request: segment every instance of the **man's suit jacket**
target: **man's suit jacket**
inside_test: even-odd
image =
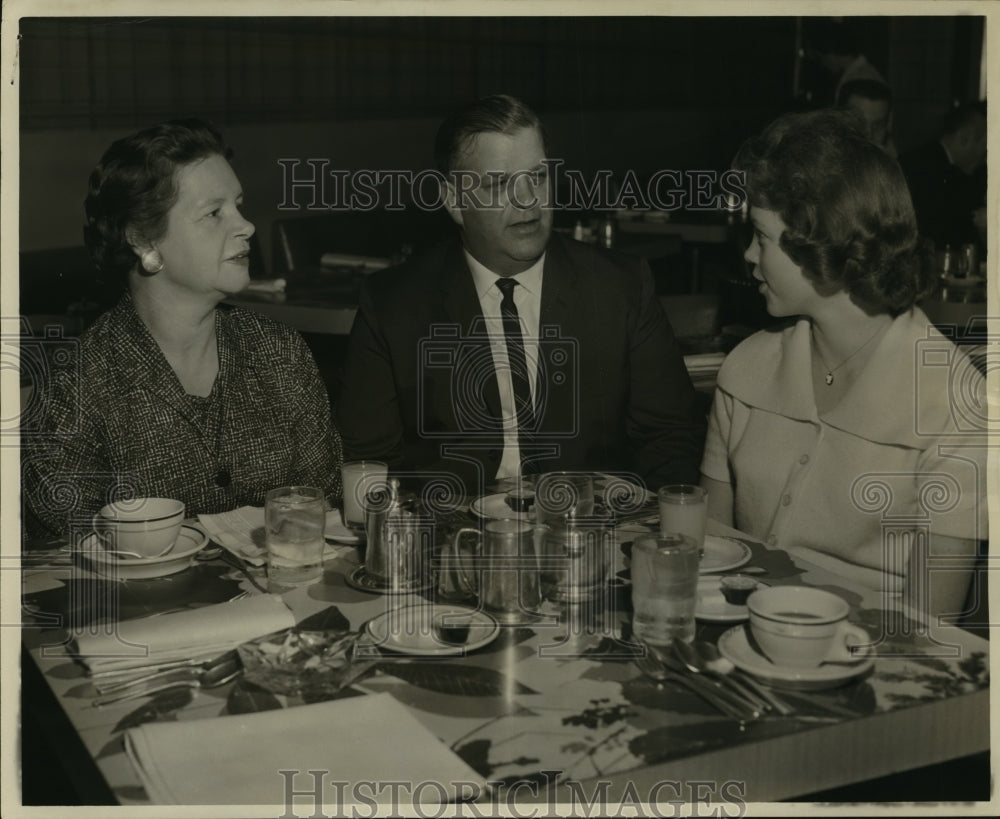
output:
[[[564,469],[633,471],[654,487],[666,482],[697,481],[705,426],[677,344],[654,290],[647,263],[623,254],[596,249],[553,234],[545,255],[539,327],[539,371],[536,390],[537,429],[527,448],[541,472]],[[499,391],[477,294],[460,242],[448,242],[403,265],[367,277],[350,340],[336,416],[343,437],[346,459],[378,458],[400,471],[449,472],[458,475],[468,490],[480,490],[495,477],[503,449]]]

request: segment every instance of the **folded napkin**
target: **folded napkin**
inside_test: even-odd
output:
[[[473,798],[486,788],[485,780],[442,744],[408,709],[386,693],[250,714],[176,722],[146,723],[125,733],[125,749],[151,801],[157,804],[223,804],[286,805],[287,794],[293,790],[328,794],[330,814],[344,809],[334,801],[357,802],[352,785],[364,782],[363,797],[389,803],[393,789],[380,785],[391,782],[412,783],[398,788],[400,805],[441,800],[442,790],[430,785],[414,791],[417,784],[430,781],[442,785],[448,801]],[[301,800],[308,813],[322,812],[321,801],[310,794]],[[340,797],[331,782],[349,783]]]
[[[199,515],[199,520],[212,541],[223,547],[251,565],[262,566],[266,564],[265,521],[265,510],[261,507],[245,506],[225,513]],[[358,543],[358,536],[342,524],[339,510],[334,509],[326,513],[325,538],[351,543]],[[324,559],[335,559],[347,551],[344,547],[331,546],[328,542],[324,552]]]
[[[343,253],[330,252],[322,254],[321,265],[331,267],[345,266],[350,267],[362,267],[366,272],[383,269],[390,266],[390,259],[385,257],[377,257]]]
[[[81,660],[94,675],[120,673],[128,669],[159,666],[179,660],[219,654],[249,640],[294,626],[295,622],[292,613],[278,596],[260,595],[170,614],[122,621],[102,633],[76,635],[76,648]]]

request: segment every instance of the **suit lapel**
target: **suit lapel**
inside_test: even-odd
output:
[[[115,309],[120,311],[116,325],[116,345],[123,353],[116,363],[120,368],[122,383],[131,384],[133,389],[150,393],[164,406],[168,406],[192,424],[197,431],[202,432],[199,420],[186,397],[182,385],[154,339],[135,311],[130,296],[126,294]],[[220,359],[220,374],[222,364]]]
[[[564,342],[580,339],[576,328],[579,317],[578,302],[580,296],[577,279],[578,274],[560,240],[554,235],[548,245],[544,264],[539,324],[538,364],[536,380],[536,397],[542,397],[541,401],[536,400],[536,412],[541,411],[542,416],[539,420],[539,430],[565,429],[574,411],[572,393],[564,389],[555,389],[552,380],[553,373],[547,352],[556,346],[565,347]],[[574,348],[579,355],[580,347],[577,343]]]

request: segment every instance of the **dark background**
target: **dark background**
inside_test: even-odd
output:
[[[270,234],[282,196],[279,158],[327,158],[333,168],[430,168],[432,136],[442,116],[457,105],[483,95],[505,91],[521,97],[540,113],[550,133],[550,153],[587,173],[606,167],[618,174],[632,168],[640,177],[658,169],[724,169],[741,141],[783,110],[827,103],[833,83],[799,53],[818,17],[300,18],[35,18],[20,21],[21,251],[81,246],[82,204],[89,172],[111,140],[154,122],[180,116],[203,116],[215,121],[236,151],[236,169],[247,195],[246,215],[256,223],[265,261],[271,261]],[[896,94],[896,141],[902,151],[934,135],[941,117],[955,101],[977,98],[983,17],[855,17],[847,20],[867,58],[887,77]]]

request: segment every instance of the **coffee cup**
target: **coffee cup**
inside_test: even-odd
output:
[[[105,549],[130,557],[152,558],[166,553],[178,539],[185,515],[185,505],[182,501],[166,498],[137,498],[118,501],[106,505],[94,516],[93,527],[102,541]]]
[[[762,652],[777,666],[797,668],[814,668],[825,662],[857,662],[864,658],[863,654],[852,653],[851,646],[866,646],[871,642],[866,632],[848,622],[849,606],[843,599],[829,592],[804,586],[776,586],[757,590],[747,600],[751,633]]]

